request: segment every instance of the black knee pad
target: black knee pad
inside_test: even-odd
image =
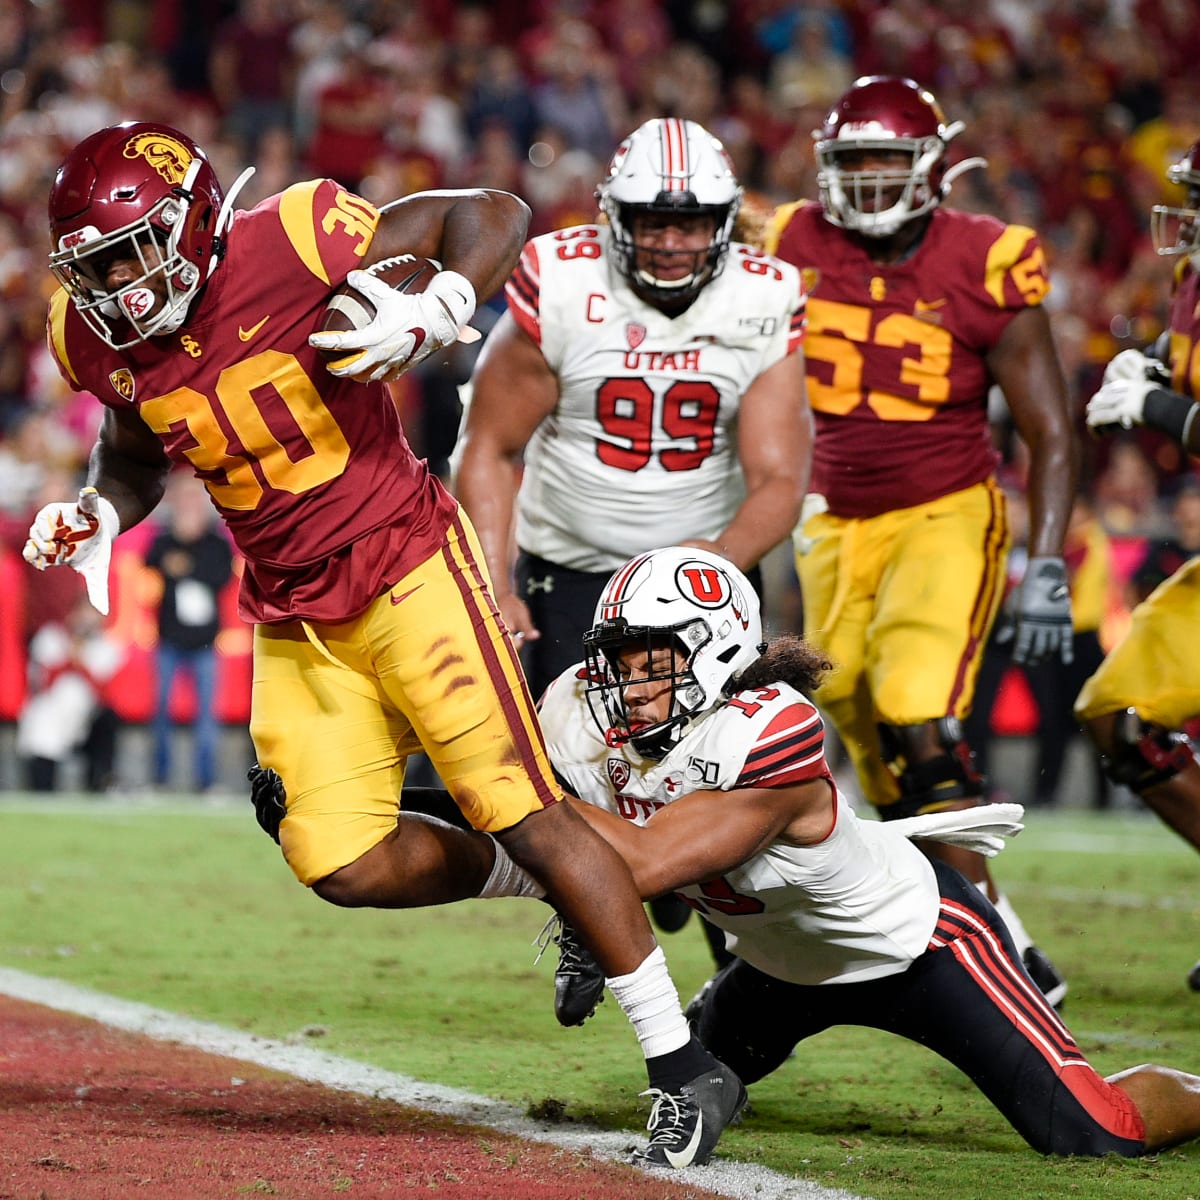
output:
[[[935,811],[958,800],[983,798],[985,782],[975,766],[974,755],[965,741],[961,724],[956,718],[948,716],[932,722],[941,753],[925,761],[913,762],[923,743],[923,735],[929,723],[901,726],[880,723],[878,727],[881,746],[886,763],[899,784],[901,795],[898,801],[879,809],[882,820],[897,819]]]
[[[1101,765],[1108,778],[1137,792],[1168,780],[1196,760],[1191,744],[1185,733],[1165,729],[1142,720],[1134,708],[1129,708],[1115,715],[1113,730],[1113,749],[1111,754],[1100,756]]]

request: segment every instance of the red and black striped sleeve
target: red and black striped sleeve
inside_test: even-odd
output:
[[[811,704],[798,701],[789,704],[772,717],[751,748],[735,784],[736,788],[760,788],[785,787],[825,777],[828,773],[823,751],[824,729],[821,717]]]
[[[521,328],[537,345],[541,346],[540,289],[540,269],[536,245],[531,241],[526,244],[517,266],[504,289],[510,313]]]

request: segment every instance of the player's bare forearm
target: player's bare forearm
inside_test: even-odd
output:
[[[496,292],[504,283],[516,265],[525,239],[531,212],[521,198],[504,191],[480,188],[471,190],[421,192],[386,205],[364,261],[364,266],[394,255],[409,253],[436,259],[445,269],[459,272],[472,283],[480,304]]]
[[[1060,557],[1075,495],[1079,453],[1078,439],[1070,409],[1066,381],[1052,337],[1048,316],[1040,306],[1025,309],[1011,320],[987,359],[992,375],[1003,392],[1018,432],[1031,453],[1027,492],[1030,507],[1029,552],[1031,557]]]
[[[1031,447],[1027,494],[1029,506],[1029,557],[1058,557],[1062,555],[1064,542],[1076,491],[1077,461],[1074,434],[1067,429],[1063,436],[1044,440],[1035,450]]]
[[[804,476],[790,474],[786,477],[769,479],[747,495],[728,526],[714,540],[716,549],[742,570],[747,571],[758,563],[765,554],[789,537],[798,519],[804,494]]]
[[[102,420],[100,432],[89,458],[87,482],[113,505],[120,519],[121,530],[126,530],[139,522],[154,509],[162,498],[171,464],[157,438],[135,414],[118,415],[113,409],[107,409]]]
[[[482,444],[476,439],[465,446],[455,481],[455,492],[479,538],[492,582],[498,595],[511,591],[511,529],[517,488],[515,464]]]
[[[801,845],[827,837],[832,825],[831,795],[824,783],[818,782],[782,789],[751,789],[735,792],[696,792],[665,806],[642,827],[571,797],[567,801],[625,860],[644,900],[682,887],[712,879],[743,864],[778,838]]]
[[[766,553],[789,537],[799,517],[810,474],[814,424],[807,401],[803,356],[798,352],[787,356],[764,371],[743,395],[738,420],[738,455],[745,483],[745,497],[726,528],[716,537],[717,548],[743,570],[753,567]]]

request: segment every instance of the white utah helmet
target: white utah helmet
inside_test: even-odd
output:
[[[692,299],[722,270],[743,193],[722,143],[696,122],[674,118],[648,120],[625,139],[616,151],[596,195],[611,228],[616,267],[646,299],[679,303]],[[638,267],[638,249],[632,234],[632,218],[639,212],[712,215],[717,223],[708,248],[696,254],[692,271],[679,280],[663,280]]]
[[[673,546],[637,555],[618,569],[607,583],[595,612],[594,624],[583,639],[589,681],[587,695],[592,716],[609,744],[631,743],[645,758],[660,759],[678,742],[689,724],[735,691],[731,681],[761,656],[764,649],[758,597],[748,580],[730,561],[706,550]],[[669,681],[673,694],[666,719],[632,733],[623,692],[618,654],[632,644],[653,648],[668,644],[680,652],[684,661],[653,677]]]
[[[1193,269],[1200,271],[1200,148],[1199,141],[1190,146],[1183,156],[1167,168],[1166,175],[1171,183],[1182,186],[1186,191],[1184,207],[1156,205],[1151,208],[1151,233],[1156,254],[1164,256],[1188,255]]]

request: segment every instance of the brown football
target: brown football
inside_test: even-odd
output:
[[[330,332],[343,332],[365,328],[376,317],[375,309],[369,299],[345,282],[331,295],[319,330]],[[385,259],[365,269],[379,277],[396,291],[414,293],[423,292],[431,280],[442,268],[435,260],[417,256],[404,255]],[[324,356],[333,361],[343,356],[345,351],[323,351]]]

